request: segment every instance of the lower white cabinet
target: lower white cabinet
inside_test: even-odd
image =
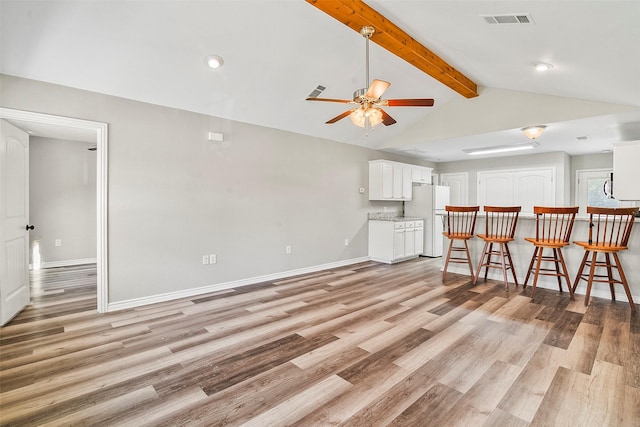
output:
[[[386,263],[392,263],[417,257],[423,250],[424,240],[424,220],[409,220],[405,221],[399,220],[369,220],[369,256],[371,260]]]

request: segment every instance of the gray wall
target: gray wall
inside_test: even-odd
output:
[[[357,189],[368,186],[368,160],[382,158],[417,164],[428,164],[368,149],[155,105],[10,76],[0,75],[3,107],[104,122],[109,124],[108,215],[109,301],[117,302],[315,266],[367,256],[367,213],[381,210],[386,206],[399,207],[399,202],[369,203],[367,192],[360,194]],[[207,141],[208,131],[223,132],[226,140],[221,144]],[[218,264],[202,266],[202,255],[217,253]],[[292,254],[285,254],[285,245],[292,245]],[[350,239],[350,246],[344,246],[344,238]]]
[[[94,259],[96,255],[96,153],[87,150],[90,145],[82,142],[55,140],[47,138],[31,137],[29,154],[30,218],[29,222],[37,227],[30,233],[32,246],[36,240],[40,249],[41,261],[46,264],[52,262],[60,265],[79,260]],[[62,246],[55,246],[55,239],[61,239]]]

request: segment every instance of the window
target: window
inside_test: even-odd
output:
[[[599,169],[597,170],[581,170],[577,171],[576,192],[576,203],[580,208],[580,214],[586,215],[586,206],[609,207],[620,207],[620,202],[608,196],[610,192],[610,175],[613,170],[607,169]]]

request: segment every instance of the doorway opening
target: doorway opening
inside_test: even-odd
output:
[[[96,145],[96,241],[97,245],[96,250],[97,311],[103,313],[108,311],[108,272],[107,209],[107,169],[108,125],[104,123],[66,117],[5,108],[0,108],[0,118],[23,130],[43,135],[53,132],[67,132],[88,135]]]

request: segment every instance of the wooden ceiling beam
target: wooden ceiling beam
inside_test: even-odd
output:
[[[468,99],[478,96],[477,85],[471,80],[430,50],[418,42],[400,28],[361,0],[304,0],[306,1],[359,33],[363,26],[371,26],[375,28],[375,32],[371,38],[372,41],[411,64]]]

